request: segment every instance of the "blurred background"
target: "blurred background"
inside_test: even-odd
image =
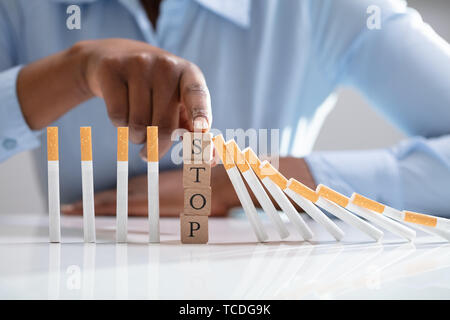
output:
[[[389,146],[404,138],[404,135],[378,115],[357,92],[344,88],[339,90],[339,99],[337,105],[326,121],[313,150],[371,149]],[[37,213],[46,212],[46,190],[41,190],[37,178],[38,178],[30,152],[24,152],[0,164],[0,213]],[[435,31],[450,43],[450,21],[449,17],[450,7],[450,0],[409,0],[408,4],[420,12],[425,22],[431,25]]]

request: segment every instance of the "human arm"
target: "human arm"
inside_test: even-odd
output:
[[[450,195],[446,185],[450,178],[450,126],[447,120],[450,115],[450,48],[449,44],[431,30],[414,10],[409,9],[399,1],[363,1],[355,2],[343,0],[338,7],[334,2],[319,1],[328,5],[320,14],[333,13],[330,24],[335,26],[341,22],[340,37],[323,36],[321,44],[332,49],[321,57],[326,68],[335,72],[329,75],[334,78],[337,85],[349,85],[360,91],[377,110],[412,138],[390,148],[362,151],[339,151],[314,153],[306,158],[317,183],[324,183],[347,195],[355,191],[397,208],[413,210],[448,216],[450,208],[446,200]],[[371,5],[378,5],[381,10],[381,30],[369,30],[366,25],[367,16],[366,9]]]

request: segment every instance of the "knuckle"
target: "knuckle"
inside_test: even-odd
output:
[[[199,74],[203,76],[203,73],[200,67],[196,64],[190,61],[186,60],[184,62],[184,70],[188,72],[198,73]]]
[[[179,68],[179,63],[176,58],[172,57],[168,55],[161,55],[157,57],[156,62],[157,67],[159,70],[167,75],[176,72]]]
[[[128,64],[129,62],[130,67],[133,71],[142,72],[148,69],[150,65],[152,62],[152,58],[150,54],[146,53],[141,53],[133,55],[129,58]]]
[[[128,121],[126,116],[122,110],[118,107],[116,106],[112,106],[108,111],[108,115],[112,123],[116,126],[124,126],[128,125]]]
[[[160,124],[158,127],[158,134],[161,136],[171,136],[173,132],[175,129],[168,125]]]
[[[144,118],[140,117],[141,118],[133,117],[135,118],[131,118],[129,122],[129,126],[130,126],[132,130],[140,131],[145,129],[147,127],[148,123]]]
[[[104,56],[99,62],[99,66],[101,70],[117,70],[121,69],[122,65],[122,62],[120,58],[115,56]]]

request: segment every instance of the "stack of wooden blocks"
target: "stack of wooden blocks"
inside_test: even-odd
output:
[[[180,214],[181,232],[181,243],[191,243],[199,244],[208,242],[208,217],[211,212],[211,185],[210,187],[211,175],[212,147],[212,135],[209,133],[186,132],[183,136],[183,176],[184,198],[184,211]]]

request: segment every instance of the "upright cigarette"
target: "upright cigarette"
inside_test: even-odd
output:
[[[128,127],[117,127],[117,184],[116,215],[116,241],[119,243],[127,242],[127,228],[128,206]]]
[[[58,134],[58,127],[47,127],[47,145],[48,167],[48,192],[49,214],[49,241],[58,243],[61,241],[60,218],[60,198],[59,175],[59,157]]]
[[[298,205],[312,218],[318,223],[322,225],[337,241],[341,240],[345,234],[339,227],[318,208],[313,203],[310,199],[316,201],[313,190],[309,199],[304,196],[304,194],[298,192],[297,184],[292,182],[297,180],[292,179],[288,180],[269,163],[265,161],[261,163],[260,169],[276,184]]]
[[[415,231],[403,225],[380,214],[377,214],[364,208],[355,205],[351,202],[349,198],[335,191],[330,188],[320,184],[317,188],[317,192],[320,196],[329,200],[337,204],[342,207],[347,209],[362,217],[387,230],[393,233],[410,241],[414,239],[416,235]]]
[[[350,199],[353,204],[379,214],[381,214],[400,222],[407,223],[411,226],[422,226],[419,229],[429,233],[430,230],[440,230],[444,232],[439,234],[445,235],[446,232],[450,232],[450,219],[443,218],[425,214],[408,211],[401,211],[388,206],[366,197],[356,193],[353,193]]]
[[[229,177],[250,223],[258,241],[262,242],[267,240],[268,236],[259,218],[255,207],[246,188],[232,157],[227,151],[224,140],[222,135],[218,135],[213,138],[213,142],[215,146],[215,149],[224,166]]]
[[[292,224],[302,239],[307,240],[312,239],[313,233],[306,223],[286,196],[280,188],[267,176],[262,175],[260,168],[261,162],[254,152],[251,148],[247,148],[243,150],[246,159],[252,169],[259,178],[278,204],[283,212],[285,213]]]
[[[148,204],[149,238],[149,243],[160,243],[159,210],[159,167],[158,144],[158,127],[154,126],[147,126],[147,160],[148,158],[147,166],[148,188]]]
[[[82,187],[83,209],[83,220],[84,238],[84,242],[96,242],[95,221],[94,196],[92,150],[91,127],[80,127],[81,162],[82,170]]]
[[[232,153],[234,161],[240,171],[244,177],[248,184],[261,206],[275,226],[277,231],[282,239],[283,239],[289,236],[289,232],[281,219],[281,218],[273,204],[253,171],[251,170],[249,165],[237,144],[234,140],[230,140],[226,145],[227,151]]]

